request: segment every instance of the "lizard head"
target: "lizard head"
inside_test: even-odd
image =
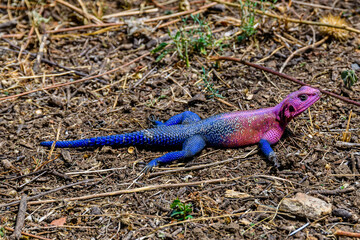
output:
[[[303,112],[312,105],[318,100],[320,99],[321,94],[319,90],[307,86],[303,86],[297,91],[290,94],[278,105],[280,109],[279,108],[278,120],[288,122],[293,118],[297,116]]]

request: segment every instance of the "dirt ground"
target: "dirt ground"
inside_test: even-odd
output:
[[[164,1],[74,1],[28,1],[1,2],[0,14],[1,50],[0,96],[0,238],[9,239],[15,226],[21,197],[27,196],[27,206],[22,231],[40,239],[282,239],[348,239],[334,232],[340,230],[350,233],[360,233],[360,149],[360,108],[324,94],[318,102],[291,122],[281,140],[273,147],[282,165],[278,170],[261,153],[256,145],[233,149],[207,148],[193,159],[155,168],[148,177],[137,179],[145,164],[171,149],[118,148],[105,147],[93,149],[48,149],[39,145],[40,141],[67,140],[124,133],[152,127],[151,117],[163,121],[188,109],[203,118],[225,112],[254,109],[274,106],[290,93],[299,89],[299,85],[269,73],[236,62],[224,61],[217,65],[209,56],[232,56],[279,71],[289,56],[299,50],[287,63],[282,72],[315,87],[326,90],[356,101],[360,101],[360,86],[357,82],[348,90],[340,74],[349,69],[360,75],[360,47],[359,34],[342,30],[347,37],[339,39],[321,31],[318,26],[282,20],[256,13],[253,27],[257,32],[241,38],[246,30],[240,20],[242,16],[249,17],[251,13],[226,4],[212,6],[199,13],[198,18],[210,28],[213,40],[222,40],[221,44],[207,45],[205,54],[189,49],[189,68],[175,50],[156,61],[161,52],[149,54],[151,50],[163,42],[171,43],[168,33],[174,34],[184,28],[195,28],[199,25],[187,14],[187,20],[170,23],[178,18],[165,18],[179,11],[177,0],[169,4]],[[253,7],[279,16],[315,22],[331,13],[346,20],[351,28],[360,29],[360,1],[336,1],[314,0],[309,4],[281,2]],[[279,207],[284,198],[292,198],[297,193],[305,193],[332,205],[332,212],[315,219],[283,212]],[[191,218],[185,222],[174,220],[170,206],[177,197],[183,203],[192,204]],[[191,8],[196,10],[213,2],[196,1],[190,3]],[[140,12],[119,16],[108,16],[139,8]],[[117,71],[88,80],[82,79],[104,73],[120,67]],[[290,237],[288,235],[308,223],[306,227]],[[352,145],[344,145],[344,134]],[[234,190],[237,196],[228,196]],[[110,25],[117,22],[124,24]]]

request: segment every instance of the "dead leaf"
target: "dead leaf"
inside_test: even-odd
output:
[[[60,218],[52,221],[50,224],[56,226],[63,226],[66,222],[66,217],[62,217],[64,218]]]

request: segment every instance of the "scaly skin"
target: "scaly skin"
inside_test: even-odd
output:
[[[106,145],[111,146],[139,146],[182,147],[182,150],[168,153],[163,156],[153,160],[146,166],[145,172],[147,172],[160,163],[166,164],[176,160],[192,157],[201,151],[205,146],[222,147],[237,147],[259,143],[261,149],[267,158],[273,161],[278,168],[279,164],[276,160],[275,154],[270,145],[278,142],[284,131],[286,126],[290,121],[308,108],[320,98],[320,92],[316,89],[304,86],[297,91],[290,94],[280,103],[274,107],[255,110],[234,112],[221,114],[202,120],[194,113],[187,111],[172,117],[164,123],[156,121],[157,127],[130,133],[70,141],[60,141],[56,142],[55,147],[64,148],[87,147],[102,146]],[[43,146],[51,147],[53,141],[39,143]]]

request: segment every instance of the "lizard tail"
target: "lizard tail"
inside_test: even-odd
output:
[[[56,148],[73,148],[84,147],[109,146],[119,146],[140,145],[145,144],[147,139],[139,132],[135,132],[133,133],[129,133],[125,134],[115,135],[96,137],[85,139],[74,140],[68,141],[58,141],[54,144]],[[42,146],[51,147],[54,141],[46,141],[39,144]]]
[[[190,132],[185,130],[183,126],[171,126],[159,127],[151,129],[147,129],[135,132],[122,134],[97,137],[68,141],[58,141],[54,144],[56,148],[71,148],[84,147],[109,146],[137,146],[141,145],[154,146],[178,146],[182,144],[189,136],[194,135]],[[40,146],[52,147],[53,141],[40,142]]]

